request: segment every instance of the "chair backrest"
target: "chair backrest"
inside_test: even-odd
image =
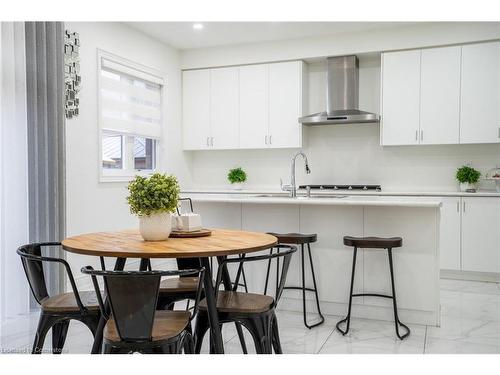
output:
[[[282,258],[281,267],[276,285],[274,306],[275,308],[282,294],[285,284],[292,255],[297,251],[297,247],[293,245],[284,245],[280,244],[273,247],[278,251],[272,254],[268,254],[253,256],[246,256],[246,254],[242,254],[237,258],[229,258],[220,262],[217,274],[216,283],[216,291],[218,291],[223,278],[223,274],[227,269],[227,265],[230,264],[237,263],[238,267],[236,273],[235,279],[232,284],[232,291],[236,291],[241,284],[240,279],[243,273],[243,265],[246,263],[260,261],[270,261],[275,260],[277,261]]]
[[[158,297],[161,276],[181,276],[196,275],[200,276],[199,290],[195,306],[196,310],[201,294],[201,285],[204,269],[197,269],[174,271],[107,271],[95,270],[88,266],[81,269],[83,273],[91,275],[102,313],[107,318],[107,314],[96,276],[103,276],[105,290],[119,337],[123,341],[133,342],[150,341],[152,337],[152,332]]]
[[[67,263],[62,259],[42,256],[42,247],[58,246],[62,245],[57,242],[47,242],[45,243],[35,243],[23,245],[17,249],[17,254],[20,255],[23,267],[31,290],[36,301],[41,304],[43,300],[49,297],[45,277],[43,266],[43,262],[54,262],[63,263],[70,274],[71,272]]]

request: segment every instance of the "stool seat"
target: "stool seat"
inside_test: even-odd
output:
[[[360,248],[378,248],[382,249],[402,247],[402,237],[381,238],[383,237],[360,237],[344,236],[343,241],[345,246],[350,246]]]
[[[311,234],[289,233],[284,234],[269,232],[268,234],[272,235],[278,238],[278,243],[283,244],[299,244],[297,245],[312,243],[317,241],[317,234]]]

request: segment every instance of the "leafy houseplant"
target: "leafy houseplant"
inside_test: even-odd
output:
[[[240,167],[230,169],[227,177],[229,181],[235,188],[236,189],[242,189],[242,187],[243,183],[247,180],[247,176],[245,171]]]
[[[460,190],[465,191],[469,189],[474,188],[476,183],[478,182],[480,177],[481,177],[481,173],[477,170],[469,166],[464,166],[457,169],[456,174],[456,178],[460,184]]]
[[[128,185],[129,195],[127,199],[131,212],[139,217],[139,226],[140,232],[143,238],[148,241],[154,241],[165,240],[169,237],[171,230],[171,213],[175,211],[178,203],[180,189],[176,177],[171,175],[155,173],[149,177],[136,176]]]

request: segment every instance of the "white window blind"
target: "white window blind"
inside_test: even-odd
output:
[[[135,68],[118,63],[103,57],[101,58],[100,85],[101,104],[100,111],[102,129],[106,131],[147,137],[148,138],[159,139],[161,135],[161,122],[162,90],[163,80],[159,77]]]

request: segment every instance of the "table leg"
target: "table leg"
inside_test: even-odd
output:
[[[213,346],[216,354],[224,354],[223,341],[219,321],[216,307],[215,292],[211,275],[208,271],[210,269],[210,265],[209,258],[200,258],[200,262],[201,266],[205,268],[206,272],[204,274],[204,286],[205,296],[207,304],[207,309],[208,317],[210,325],[210,339]]]
[[[92,348],[91,354],[97,354],[101,353],[102,347],[103,336],[103,332],[106,322],[105,316],[101,315],[97,329],[94,338],[94,342]],[[116,271],[123,270],[126,262],[126,258],[117,258],[114,269]],[[105,301],[105,308],[109,310],[109,305],[107,301]],[[101,256],[101,264],[104,265],[103,259]]]
[[[150,266],[150,259],[146,258],[141,258],[140,263],[139,271],[147,271]]]
[[[231,290],[232,284],[230,276],[228,271],[226,267],[222,270],[222,282],[224,286],[224,289],[227,291]],[[217,259],[219,264],[224,261],[227,257],[223,256],[217,257]]]

